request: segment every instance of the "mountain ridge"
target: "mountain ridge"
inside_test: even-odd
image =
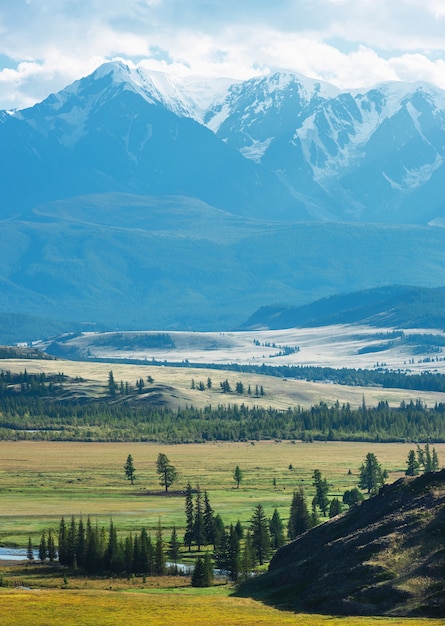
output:
[[[34,203],[94,192],[121,191],[151,194],[179,193],[196,197],[223,209],[270,219],[319,220],[438,224],[445,215],[445,203],[441,201],[445,167],[445,91],[427,83],[382,83],[370,89],[341,91],[331,85],[289,72],[278,72],[241,81],[179,77],[127,66],[122,62],[109,62],[33,107],[0,117],[0,137],[2,143],[26,141],[17,154],[31,173],[37,168],[35,177],[45,180],[44,171],[49,167],[62,174],[67,167],[78,174],[76,192],[63,175],[52,197],[42,194]],[[176,158],[187,168],[188,188],[174,184],[181,172]],[[34,151],[47,166],[44,170],[31,160]],[[220,178],[234,190],[232,200],[220,183]],[[3,177],[5,192],[9,191],[8,177]],[[163,126],[161,145],[155,138]],[[209,182],[217,190],[209,196]],[[188,144],[177,152],[182,140]],[[110,161],[110,149],[114,154],[114,165]],[[140,161],[145,175],[135,164]],[[46,195],[52,187],[46,182]]]
[[[299,307],[271,305],[263,307],[254,313],[241,327],[242,329],[267,328],[275,330],[294,327],[317,327],[335,324],[365,324],[395,328],[445,328],[445,287],[428,288],[399,285],[390,285],[343,294],[336,294]]]

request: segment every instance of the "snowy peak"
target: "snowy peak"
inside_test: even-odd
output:
[[[8,127],[8,141],[18,130],[21,134],[24,154],[32,160],[35,154],[44,163],[44,153],[59,163],[62,151],[67,150],[83,172],[85,180],[95,180],[87,189],[94,189],[99,175],[103,189],[111,190],[119,179],[118,191],[185,192],[221,208],[227,208],[226,199],[217,195],[215,185],[196,169],[198,162],[220,180],[231,178],[245,198],[256,194],[283,199],[283,206],[275,205],[265,217],[311,219],[443,223],[445,216],[445,95],[443,90],[426,83],[384,83],[369,89],[342,91],[329,84],[286,71],[278,71],[244,81],[172,75],[129,66],[122,62],[110,62],[31,108],[13,113],[0,112],[0,127]],[[229,204],[242,214],[247,210],[234,196]],[[193,176],[187,174],[188,160],[195,163]]]
[[[338,93],[337,89],[331,85],[287,72],[275,72],[274,74],[254,78],[232,86],[229,90],[225,100],[210,109],[205,119],[207,126],[215,132],[220,138],[239,149],[243,155],[256,161],[260,160],[275,137],[294,130],[299,123],[299,119],[306,110],[320,102],[332,97]]]

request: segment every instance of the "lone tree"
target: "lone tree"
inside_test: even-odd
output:
[[[165,487],[165,491],[168,492],[168,488],[175,482],[178,476],[177,472],[174,466],[170,464],[168,457],[163,453],[159,453],[156,464],[157,472],[160,477],[160,484]]]
[[[366,490],[368,494],[375,494],[385,481],[385,474],[387,473],[382,470],[381,466],[376,457],[373,453],[367,453],[365,460],[360,469],[360,476],[359,487]]]
[[[238,490],[240,485],[240,484],[243,478],[243,474],[239,466],[237,465],[235,469],[233,477],[236,483],[237,487]]]
[[[125,463],[124,468],[125,474],[128,480],[130,480],[131,484],[133,485],[136,477],[135,474],[135,470],[133,462],[133,459],[131,454],[129,454],[127,458],[126,465]]]

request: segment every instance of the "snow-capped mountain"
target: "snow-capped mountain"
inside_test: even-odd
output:
[[[390,83],[367,90],[343,92],[329,85],[284,71],[241,81],[178,78],[110,62],[30,109],[0,113],[0,243],[0,312],[76,321],[101,321],[113,327],[142,328],[232,328],[261,306],[279,303],[301,304],[332,294],[390,284],[442,286],[445,273],[445,228],[445,163],[445,93],[431,85]]]
[[[368,90],[342,92],[331,85],[285,71],[241,81],[170,76],[115,62],[108,63],[32,108],[10,114],[0,112],[0,155],[5,165],[0,175],[3,190],[3,212],[11,214],[45,201],[83,194],[115,191],[150,195],[173,194],[193,197],[235,213],[271,219],[419,223],[443,223],[445,213],[445,92],[429,84],[387,83]]]
[[[202,116],[204,103],[211,103],[214,94],[225,88],[222,83],[212,83],[212,89],[205,91],[199,82],[179,81],[130,69],[121,63],[110,63],[31,108],[16,113],[0,125],[0,154],[5,167],[0,173],[0,182],[5,192],[0,200],[4,213],[15,213],[46,201],[93,193],[122,192],[149,195],[171,194],[191,197],[238,214],[270,217],[270,207],[273,202],[275,217],[307,217],[303,206],[282,184],[273,172],[246,158],[193,118]]]

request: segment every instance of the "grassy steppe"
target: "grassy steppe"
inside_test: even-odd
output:
[[[164,496],[157,480],[155,462],[158,452],[165,452],[180,473],[178,488],[189,482],[208,490],[212,505],[227,524],[238,519],[247,524],[256,503],[262,502],[269,516],[277,505],[283,520],[287,519],[293,487],[302,484],[310,497],[313,468],[319,468],[327,478],[331,487],[330,496],[338,495],[357,483],[358,469],[366,453],[372,450],[390,473],[390,482],[403,475],[409,444],[328,443],[271,442],[162,446],[156,444],[120,443],[0,442],[0,541],[25,546],[28,533],[32,533],[36,540],[41,529],[56,526],[61,516],[90,514],[107,526],[111,515],[120,531],[139,530],[142,525],[153,529],[160,517],[166,540],[173,522],[182,530],[184,522],[184,499],[182,495]],[[366,618],[342,618],[281,612],[250,599],[233,597],[231,585],[223,585],[204,590],[192,589],[185,578],[174,579],[120,580],[70,578],[64,585],[62,571],[46,575],[43,566],[0,565],[0,574],[24,588],[0,588],[1,624],[27,626],[60,624],[113,626],[118,624],[189,625],[293,624],[300,626],[371,626],[379,624],[386,626],[439,626],[441,620]],[[124,479],[123,466],[129,452],[133,455],[138,477],[134,486]],[[233,470],[237,463],[243,469],[244,479],[239,490],[234,487]],[[441,462],[445,456],[445,444],[436,446]]]
[[[277,625],[314,626],[443,626],[443,620],[425,619],[354,617],[350,618],[290,613],[279,611],[249,599],[230,597],[230,590],[216,587],[197,592],[191,588],[174,590],[148,590],[141,593],[105,591],[32,591],[20,590],[0,592],[0,600],[3,626],[48,626],[53,625],[82,626],[138,626],[142,624],[157,626],[209,626],[256,625],[273,626]]]
[[[13,442],[0,442],[0,494],[2,505],[0,513],[0,542],[14,543],[24,547],[29,533],[39,533],[44,528],[57,526],[61,516],[93,515],[101,524],[108,525],[111,515],[120,532],[137,531],[143,526],[154,529],[159,520],[168,533],[173,523],[182,530],[185,520],[183,495],[175,493],[166,497],[158,481],[155,462],[159,452],[164,452],[179,472],[179,479],[172,489],[181,490],[189,483],[208,491],[211,504],[227,525],[240,519],[246,525],[255,505],[261,501],[270,517],[276,505],[283,520],[287,520],[292,493],[296,486],[302,485],[309,499],[312,494],[312,472],[317,467],[330,483],[330,497],[341,496],[345,490],[357,485],[360,466],[369,450],[374,452],[384,468],[388,469],[390,483],[404,474],[408,451],[414,444],[389,444],[326,442],[308,443],[270,442],[167,445],[143,443]],[[125,478],[123,466],[129,453],[133,456],[137,477],[133,487]],[[237,464],[245,474],[240,489],[236,489],[232,474]],[[445,443],[436,446],[441,465],[445,458]]]
[[[128,382],[134,386],[137,380],[152,377],[162,396],[162,404],[171,407],[186,406],[203,407],[232,404],[268,407],[285,410],[289,407],[297,406],[309,407],[322,402],[332,405],[338,400],[341,404],[348,403],[353,407],[360,407],[365,399],[367,406],[375,406],[382,401],[387,401],[390,406],[399,406],[401,402],[420,399],[429,406],[443,401],[443,393],[437,392],[400,389],[386,389],[379,387],[367,387],[320,383],[301,380],[285,380],[277,377],[220,370],[188,367],[170,367],[72,361],[66,360],[43,361],[23,359],[2,359],[0,363],[0,370],[19,372],[55,374],[62,373],[71,378],[64,386],[73,396],[106,397],[109,371],[112,370],[116,382]],[[242,382],[246,390],[250,384],[253,391],[257,385],[264,387],[265,395],[258,397],[254,395],[222,394],[219,384],[227,379],[234,390],[238,381]],[[205,383],[210,376],[213,383],[212,389],[191,389],[192,380]],[[151,389],[148,384],[146,390]]]

